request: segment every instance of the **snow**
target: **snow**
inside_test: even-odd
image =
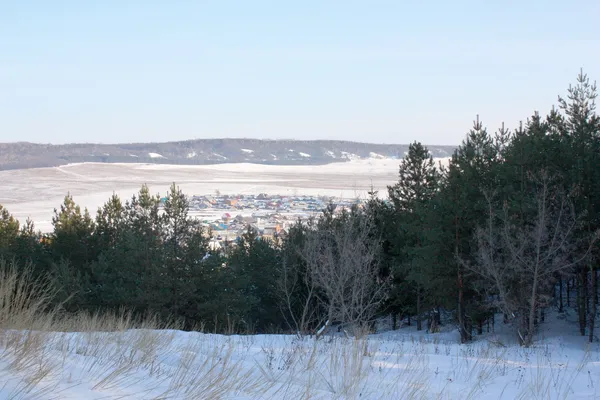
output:
[[[148,157],[153,158],[166,158],[163,155],[156,153],[151,152],[147,154],[150,156]]]
[[[130,157],[140,158],[138,156],[133,154],[129,154]]]
[[[187,154],[187,158],[193,158],[197,156],[197,153],[194,151],[191,152]]]
[[[300,155],[302,157],[308,158],[313,157],[310,154],[302,152],[297,152],[299,156]],[[288,152],[296,152],[296,150],[292,149],[288,149]]]
[[[245,153],[252,154],[250,153],[254,153],[254,150],[246,149],[242,148],[241,151]]]
[[[282,335],[229,336],[170,330],[130,330],[118,332],[49,333],[6,331],[0,344],[0,400],[34,398],[91,399],[145,398],[200,399],[293,399],[304,398],[333,399],[398,399],[413,398],[436,399],[597,399],[600,395],[600,354],[597,343],[587,348],[584,338],[576,336],[575,320],[560,320],[553,314],[532,349],[522,348],[514,344],[506,328],[498,321],[499,333],[482,335],[472,344],[458,345],[458,333],[449,325],[442,326],[447,330],[437,334],[418,333],[412,327],[371,335],[365,340],[326,335],[320,339]],[[27,349],[23,357],[17,348]],[[14,344],[32,342],[28,347]]]
[[[326,151],[326,154],[331,157],[334,158],[335,158],[335,153],[331,151]]]
[[[349,152],[342,151],[341,153],[343,158],[351,160],[359,160],[360,158],[359,156],[353,153],[349,153]]]
[[[385,156],[374,152],[370,152],[369,154],[371,159],[372,158],[382,159],[386,158]]]

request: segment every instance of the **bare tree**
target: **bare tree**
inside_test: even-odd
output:
[[[342,215],[307,232],[307,238],[301,250],[301,256],[305,260],[311,280],[315,285],[317,295],[327,314],[326,327],[335,322],[358,329],[363,329],[371,322],[387,293],[388,281],[379,277],[379,256],[381,249],[380,240],[374,233],[374,226],[371,217],[357,212]]]
[[[519,317],[518,335],[521,344],[527,346],[532,344],[535,327],[535,318],[537,309],[546,305],[550,298],[556,275],[567,272],[586,259],[598,235],[594,234],[590,237],[587,249],[582,251],[575,236],[579,223],[579,219],[568,196],[555,185],[548,173],[543,171],[536,176],[530,176],[535,187],[531,210],[519,218],[505,206],[499,216],[494,210],[493,193],[486,193],[489,214],[487,224],[477,230],[475,238],[477,251],[474,265],[463,264],[484,278],[491,284],[490,297],[494,299],[493,304],[506,314]]]
[[[279,275],[277,281],[277,288],[279,295],[281,312],[290,328],[294,329],[298,335],[303,335],[308,333],[315,327],[325,322],[325,317],[323,316],[322,309],[318,303],[316,284],[310,275],[310,270],[304,265],[300,265],[291,261],[288,257],[284,256],[280,268]],[[300,254],[300,249],[294,248],[294,253]]]

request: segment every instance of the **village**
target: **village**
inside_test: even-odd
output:
[[[335,213],[350,209],[354,205],[361,207],[365,202],[359,198],[345,199],[325,196],[277,195],[262,194],[256,195],[222,195],[218,192],[213,195],[194,195],[189,197],[190,211],[191,216],[201,221],[211,238],[211,247],[215,249],[224,247],[236,243],[243,234],[250,227],[254,228],[260,237],[267,240],[274,240],[285,236],[290,226],[300,221],[305,222],[322,212],[329,204],[335,205]]]

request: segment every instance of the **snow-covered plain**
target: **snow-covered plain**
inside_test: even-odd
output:
[[[501,333],[481,335],[473,344],[457,345],[458,334],[451,326],[445,326],[446,332],[437,334],[418,333],[411,328],[371,335],[364,340],[329,335],[319,339],[281,335],[228,336],[171,330],[128,330],[112,332],[49,333],[14,331],[0,332],[0,399],[154,399],[481,399],[598,399],[600,395],[600,354],[597,345],[587,346],[584,338],[576,337],[576,323],[550,313],[547,324],[533,348],[519,348],[503,326],[497,326]],[[547,333],[550,326],[554,334]]]
[[[114,193],[128,200],[146,182],[152,192],[164,195],[174,181],[186,194],[193,195],[213,194],[217,189],[223,194],[289,194],[326,195],[347,198],[365,197],[372,186],[382,195],[386,195],[386,186],[395,183],[397,179],[399,160],[387,159],[363,159],[317,166],[280,166],[256,164],[222,164],[195,166],[152,164],[114,164],[90,163],[74,164],[53,168],[0,171],[0,203],[21,221],[31,218],[39,229],[45,232],[51,230],[51,220],[54,208],[58,208],[67,193],[71,193],[78,205],[89,209],[92,214]]]

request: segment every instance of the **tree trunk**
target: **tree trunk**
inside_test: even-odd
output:
[[[421,307],[421,297],[420,288],[421,287],[417,286],[417,291],[416,312],[416,317],[417,331],[421,331],[422,329]]]
[[[328,318],[325,322],[323,326],[317,331],[316,335],[315,335],[317,339],[324,335],[325,334],[329,331],[330,325],[332,323],[334,314],[333,311],[333,303],[330,303],[329,307],[328,308]]]
[[[465,311],[465,331],[466,339],[469,343],[472,339],[473,335],[473,323],[472,319],[467,316]]]
[[[478,335],[482,335],[483,333],[483,319],[479,318],[478,321],[477,333]]]
[[[470,341],[470,332],[468,332],[466,324],[466,315],[464,305],[464,297],[463,286],[462,273],[460,267],[458,269],[458,311],[457,309],[458,318],[459,330],[461,338],[461,343],[466,343]]]
[[[571,306],[570,297],[570,293],[571,283],[570,285],[571,280],[569,279],[567,279],[566,284],[566,301],[567,307],[569,307]]]
[[[597,291],[597,286],[596,273],[594,269],[593,264],[591,268],[590,284],[590,288],[591,296],[594,296],[590,300],[589,325],[588,323],[589,331],[589,341],[591,344],[594,340],[594,328],[596,313],[597,303],[596,305]]]
[[[459,330],[461,339],[461,343],[465,343],[470,340],[470,336],[467,332],[466,328],[464,300],[464,295],[463,280],[462,271],[460,263],[458,263],[457,268],[457,276],[458,298],[457,317],[459,326]],[[458,219],[460,218],[456,214],[454,224],[455,222],[455,253],[458,257],[459,242]]]
[[[428,314],[427,312],[427,328],[426,332],[428,333],[432,333],[433,322],[432,317],[432,315],[430,311]]]
[[[535,329],[536,311],[537,293],[538,273],[537,266],[534,274],[532,291],[530,301],[527,333],[525,337],[525,341],[524,345],[529,346],[533,343],[533,333]]]
[[[436,319],[435,316],[432,319],[432,326],[430,330],[431,333],[439,333],[440,331],[439,324],[438,326],[437,317]]]
[[[527,314],[526,310],[522,310],[519,314],[519,330],[518,328],[519,341],[520,345],[525,346],[527,346],[528,340],[529,335],[527,331],[528,329],[528,321]]]
[[[563,311],[563,281],[562,277],[560,278],[559,279],[559,312],[562,313]]]
[[[407,324],[410,328],[411,324],[411,318],[410,313],[407,318]]]
[[[392,313],[392,330],[397,330],[397,315],[394,311],[394,313]]]
[[[593,294],[596,305],[598,305],[598,272],[596,269],[593,276],[596,283],[596,289],[595,289]]]
[[[587,317],[586,307],[587,303],[587,269],[583,268],[579,271],[578,287],[577,294],[577,301],[579,322],[580,334],[584,337],[586,333]]]

